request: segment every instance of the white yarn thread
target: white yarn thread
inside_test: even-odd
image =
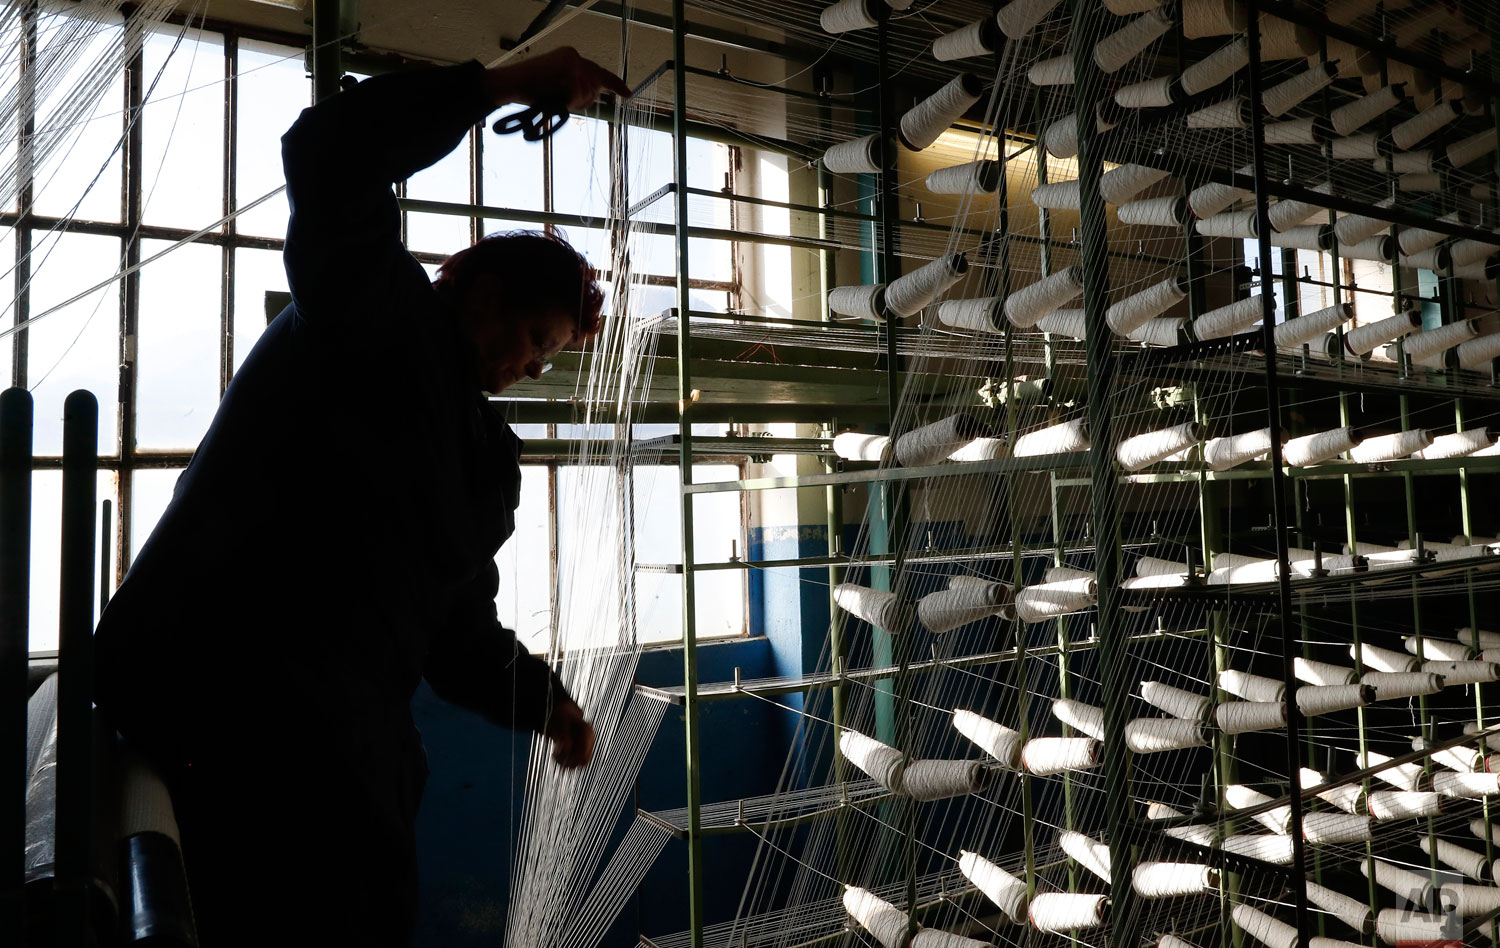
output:
[[[1240,33],[1246,29],[1248,21],[1243,5],[1233,0],[1185,0],[1182,4],[1183,32],[1185,36],[1192,39]]]
[[[1013,0],[995,14],[995,19],[1002,32],[1010,39],[1017,40],[1025,36],[1062,1],[1060,0]]]
[[[1457,241],[1451,247],[1452,260],[1455,267],[1465,267],[1485,259],[1500,250],[1500,244],[1465,239]]]
[[[1486,661],[1429,661],[1422,664],[1423,672],[1439,676],[1445,688],[1500,680],[1500,664]]]
[[[1059,309],[1042,317],[1036,324],[1035,328],[1048,333],[1083,340],[1087,336],[1086,317],[1083,309]]]
[[[1482,882],[1491,880],[1490,864],[1484,855],[1440,838],[1435,841],[1424,835],[1419,840],[1419,846],[1426,855],[1435,855],[1438,860],[1458,871],[1469,878]]]
[[[1296,948],[1299,937],[1295,928],[1257,909],[1245,904],[1239,904],[1232,909],[1231,916],[1234,922],[1246,933],[1269,948]]]
[[[902,793],[904,758],[901,751],[856,731],[846,729],[839,735],[838,746],[843,757],[882,786],[896,794]]]
[[[1139,15],[1121,28],[1099,40],[1094,47],[1093,57],[1100,70],[1106,74],[1114,73],[1126,65],[1164,34],[1171,26],[1174,20],[1171,9],[1158,7]]]
[[[1179,87],[1176,79],[1171,76],[1164,76],[1124,86],[1117,90],[1114,97],[1120,107],[1134,109],[1159,108],[1173,105],[1178,99],[1177,91]]]
[[[1342,252],[1344,246],[1351,246],[1359,243],[1390,227],[1390,223],[1380,219],[1359,215],[1347,215],[1338,219],[1334,225],[1334,231]],[[1391,208],[1394,204],[1394,199],[1388,198],[1374,204],[1378,208]]]
[[[1232,205],[1237,201],[1253,197],[1253,192],[1236,186],[1216,183],[1208,183],[1193,190],[1188,196],[1189,206],[1195,217],[1202,219],[1213,217]],[[1247,165],[1237,169],[1236,174],[1248,175],[1253,173],[1253,165]]]
[[[835,144],[826,150],[823,157],[823,164],[829,171],[842,174],[865,173],[880,173],[883,169],[883,160],[887,152],[886,140],[878,132],[863,137]]]
[[[1222,471],[1269,454],[1272,445],[1270,428],[1266,428],[1230,436],[1210,439],[1203,444],[1203,461],[1214,471]]]
[[[1006,768],[1015,771],[1021,770],[1021,742],[1019,733],[980,715],[964,710],[955,710],[952,719],[953,727]]]
[[[1273,246],[1320,252],[1331,248],[1333,243],[1332,226],[1325,223],[1287,228],[1272,234],[1271,241]]]
[[[1263,61],[1302,58],[1315,54],[1319,47],[1317,35],[1311,30],[1267,13],[1261,13],[1259,23],[1261,34],[1261,55]]]
[[[1446,883],[1440,889],[1441,902],[1446,907],[1451,907],[1455,914],[1462,918],[1469,918],[1481,915],[1488,915],[1500,908],[1500,888],[1492,885],[1481,885],[1458,883]]]
[[[1183,70],[1180,81],[1183,91],[1189,95],[1195,95],[1223,83],[1249,63],[1248,39],[1238,36],[1225,46]]]
[[[1458,662],[1471,660],[1475,654],[1475,650],[1466,644],[1428,637],[1403,636],[1404,649],[1410,654],[1427,661],[1439,661]]]
[[[1441,771],[1432,775],[1432,786],[1434,791],[1445,796],[1462,799],[1476,799],[1500,793],[1500,774],[1492,773],[1461,773],[1449,771]]]
[[[1021,924],[1025,919],[1027,907],[1027,887],[1024,882],[993,863],[972,852],[960,850],[959,870],[995,905],[1014,923]]]
[[[983,159],[938,169],[930,173],[925,180],[926,188],[934,193],[969,195],[993,193],[997,190],[1000,170],[999,162],[991,159]]]
[[[985,789],[989,781],[989,774],[981,762],[966,760],[924,759],[910,761],[902,771],[901,785],[904,795],[919,801],[930,801],[979,792]]]
[[[1398,246],[1403,254],[1415,254],[1434,246],[1446,238],[1446,234],[1436,231],[1419,228],[1403,228],[1398,235]],[[1455,211],[1438,218],[1439,222],[1466,224],[1465,215],[1460,211]]]
[[[1294,120],[1268,123],[1263,126],[1266,144],[1283,145],[1315,145],[1320,143],[1320,135],[1316,120],[1313,116]]]
[[[1388,236],[1382,235],[1366,239],[1354,244],[1339,244],[1340,255],[1350,258],[1389,263],[1396,261],[1396,251],[1395,242]]]
[[[1054,210],[1067,210],[1078,211],[1081,199],[1078,180],[1074,179],[1060,182],[1049,182],[1038,185],[1030,194],[1030,199],[1036,207]]]
[[[1328,112],[1330,122],[1337,135],[1348,136],[1358,129],[1371,122],[1400,103],[1405,95],[1400,87],[1389,85],[1345,105],[1337,107]]]
[[[1380,158],[1380,147],[1376,134],[1370,133],[1333,139],[1330,144],[1330,156],[1335,159],[1344,160],[1374,160]]]
[[[1427,904],[1432,887],[1430,881],[1425,877],[1385,861],[1377,859],[1373,861],[1375,883],[1390,892],[1419,905]],[[1367,879],[1371,877],[1370,860],[1361,860],[1360,871]]]
[[[1054,717],[1078,731],[1096,739],[1103,740],[1104,730],[1103,709],[1076,700],[1058,698],[1052,702],[1051,710]]]
[[[1365,643],[1349,646],[1349,655],[1361,665],[1378,672],[1393,673],[1417,672],[1420,668],[1421,660],[1414,656]]]
[[[1341,325],[1353,316],[1348,304],[1337,304],[1314,312],[1288,320],[1274,327],[1274,338],[1276,346],[1285,348],[1298,347],[1317,338]]]
[[[937,310],[939,322],[953,328],[985,333],[998,333],[1004,331],[999,322],[1004,302],[1004,297],[981,298],[943,301]]]
[[[896,634],[906,631],[911,623],[911,610],[892,593],[855,584],[843,583],[833,589],[833,598],[840,608],[880,629]]]
[[[1371,816],[1378,821],[1387,821],[1422,818],[1438,815],[1443,811],[1443,798],[1435,792],[1423,791],[1379,790],[1367,794],[1367,806]]]
[[[1277,865],[1289,865],[1293,858],[1291,837],[1274,835],[1234,835],[1223,839],[1222,848],[1227,852]]]
[[[1132,873],[1132,886],[1136,893],[1144,898],[1166,898],[1193,895],[1198,893],[1215,891],[1218,886],[1219,873],[1210,866],[1200,864],[1147,861],[1137,864]]]
[[[1333,686],[1352,685],[1357,683],[1358,673],[1352,668],[1309,659],[1298,656],[1294,658],[1294,675],[1299,680],[1317,686]]]
[[[1202,341],[1232,335],[1248,328],[1261,320],[1263,315],[1263,299],[1257,295],[1208,311],[1199,316],[1191,323],[1194,334]]]
[[[1092,769],[1101,764],[1101,742],[1092,738],[1042,737],[1027,741],[1021,751],[1022,769],[1033,776],[1048,776],[1072,770]]]
[[[1353,815],[1344,813],[1313,812],[1304,814],[1302,826],[1304,839],[1313,844],[1335,844],[1367,841],[1371,839],[1372,830],[1371,819],[1367,816]]]
[[[1106,204],[1119,205],[1128,202],[1138,193],[1170,176],[1169,172],[1137,164],[1124,164],[1104,173],[1099,180],[1099,192]]]
[[[1195,723],[1207,721],[1212,708],[1212,701],[1208,696],[1195,693],[1156,681],[1142,681],[1141,686],[1141,696],[1146,702],[1172,716]]]
[[[1413,151],[1397,152],[1376,158],[1372,162],[1373,171],[1388,174],[1427,174],[1433,172],[1433,152],[1427,149]]]
[[[969,415],[959,412],[932,423],[915,428],[899,436],[894,443],[894,455],[897,462],[905,467],[916,467],[939,463],[980,435],[983,428]]]
[[[907,915],[866,889],[849,886],[844,891],[843,904],[846,912],[878,942],[885,948],[906,948],[909,923]]]
[[[1188,129],[1242,129],[1248,127],[1249,121],[1248,114],[1249,110],[1248,99],[1242,96],[1237,96],[1189,113],[1186,119]]]
[[[1489,428],[1474,428],[1435,437],[1431,445],[1412,455],[1427,460],[1462,457],[1493,445],[1496,441],[1496,431]],[[1473,343],[1465,343],[1458,346],[1460,365],[1466,368],[1474,368],[1474,365],[1463,366],[1464,355],[1463,348]],[[1491,344],[1495,346],[1496,355],[1500,357],[1500,334],[1492,334],[1495,338]],[[1464,660],[1450,655],[1440,656],[1451,661]],[[1487,336],[1472,341],[1477,343],[1492,338]],[[1431,645],[1431,640],[1426,640],[1426,644]]]
[[[1173,276],[1111,305],[1106,312],[1106,321],[1112,330],[1121,335],[1129,335],[1144,325],[1150,319],[1160,315],[1187,296],[1187,280],[1180,276]]]
[[[1305,884],[1305,890],[1308,901],[1328,913],[1333,915],[1349,927],[1363,934],[1373,933],[1373,913],[1368,904],[1314,882],[1308,880]]]
[[[1077,579],[1060,582],[1039,584],[1018,590],[1015,594],[1015,606],[1018,617],[1028,623],[1035,623],[1050,618],[1083,610],[1092,607],[1096,601],[1096,582],[1092,579]]]
[[[1298,707],[1305,716],[1314,716],[1367,706],[1374,693],[1366,686],[1358,684],[1346,685],[1303,685],[1296,690],[1296,699]]]
[[[1481,369],[1500,356],[1500,332],[1483,335],[1459,344],[1456,349],[1459,366],[1464,369]],[[1478,450],[1489,445],[1485,444],[1472,449]]]
[[[1003,613],[1009,608],[1011,596],[1010,588],[1003,583],[991,583],[967,585],[936,591],[923,597],[917,604],[917,615],[923,626],[933,633],[942,633],[976,621]]]
[[[1119,207],[1117,213],[1120,224],[1138,226],[1181,227],[1188,218],[1187,202],[1183,197],[1167,196],[1127,202]]]
[[[1360,443],[1360,437],[1353,428],[1348,426],[1290,439],[1283,449],[1283,462],[1289,466],[1306,466],[1331,459]]]
[[[1284,727],[1286,722],[1286,710],[1284,702],[1253,702],[1239,701],[1220,704],[1215,708],[1215,720],[1218,726],[1224,733],[1232,735],[1262,730]]]
[[[838,434],[833,440],[833,449],[838,456],[846,460],[887,463],[891,456],[891,439],[883,435],[875,435],[852,432]]]
[[[1145,433],[1121,440],[1116,447],[1116,461],[1127,471],[1135,471],[1162,460],[1203,440],[1202,426],[1196,422],[1188,422],[1167,428]]]
[[[884,284],[837,286],[828,293],[828,307],[832,312],[849,317],[876,319],[883,319],[885,310],[884,305],[886,288]]]
[[[1362,355],[1373,351],[1376,347],[1416,331],[1421,326],[1421,313],[1417,310],[1410,310],[1369,324],[1351,329],[1344,334],[1344,346],[1351,354]]]
[[[1127,722],[1124,731],[1125,742],[1128,749],[1137,754],[1146,754],[1204,746],[1209,743],[1209,735],[1203,722],[1172,718],[1136,718]]]
[[[825,33],[836,34],[866,28],[879,26],[877,13],[881,0],[840,0],[822,11],[820,15],[820,24]]]
[[[1199,234],[1206,237],[1219,237],[1239,239],[1255,239],[1258,235],[1258,223],[1257,214],[1254,209],[1221,213],[1196,222],[1195,227]]]
[[[904,317],[915,315],[958,281],[968,270],[967,256],[961,252],[940,257],[893,281],[886,288],[885,303],[888,310],[897,316]]]
[[[1497,145],[1497,129],[1490,128],[1448,145],[1446,151],[1449,163],[1456,168],[1463,167],[1478,160],[1496,149]]]
[[[1391,129],[1391,139],[1399,150],[1410,150],[1418,143],[1454,121],[1462,114],[1461,104],[1449,99],[1424,110],[1414,117],[1398,124]]]
[[[906,112],[900,120],[899,129],[902,142],[910,149],[919,151],[929,146],[973,105],[977,103],[984,89],[983,81],[975,74],[964,72]]]
[[[1081,833],[1069,830],[1059,831],[1057,839],[1060,848],[1080,865],[1107,883],[1111,882],[1111,867],[1110,852],[1108,846]]]
[[[1018,437],[1011,453],[1013,457],[1028,457],[1088,450],[1089,443],[1081,421],[1075,420],[1024,434]]]
[[[932,51],[935,59],[939,61],[952,61],[984,55],[993,52],[997,43],[996,29],[994,20],[987,18],[969,24],[959,29],[943,35],[934,40]]]
[[[1445,916],[1407,911],[1403,909],[1382,909],[1376,914],[1376,935],[1383,941],[1391,945],[1437,945],[1447,942],[1462,941],[1461,934],[1456,937],[1446,934]]]
[[[1006,316],[1015,327],[1024,329],[1034,327],[1042,317],[1054,311],[1082,293],[1081,272],[1077,267],[1068,266],[1013,293],[1006,301],[1004,309]]]
[[[1262,97],[1264,108],[1272,117],[1279,117],[1331,83],[1337,77],[1337,68],[1327,62],[1323,62],[1289,79],[1275,85],[1265,91]]]
[[[1072,59],[1071,55],[1063,55],[1035,62],[1028,70],[1028,79],[1032,84],[1040,86],[1065,85],[1072,85],[1075,81]]]
[[[1234,669],[1225,669],[1218,674],[1218,687],[1247,701],[1262,702],[1278,702],[1285,698],[1285,686],[1282,682],[1269,678]]]
[[[1028,913],[1032,927],[1042,932],[1062,932],[1101,927],[1104,923],[1108,901],[1107,896],[1071,893],[1050,892],[1036,895],[1032,898]]]

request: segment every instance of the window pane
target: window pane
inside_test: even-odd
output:
[[[596,270],[603,272],[610,268],[610,236],[607,230],[600,228],[587,228],[578,226],[563,228],[556,228],[556,233],[570,243],[574,249],[581,253]]]
[[[77,389],[88,389],[100,401],[99,450],[102,455],[116,452],[119,348],[119,289],[112,283],[45,317],[29,328],[27,380],[36,402],[35,452],[54,456],[61,453],[63,405],[66,395]],[[29,290],[33,318],[118,272],[121,256],[121,240],[111,237],[70,233],[37,236],[32,257],[33,276]]]
[[[55,651],[59,645],[60,557],[62,475],[59,470],[33,472],[29,623],[28,651]],[[113,510],[118,510],[115,472],[102,470],[97,473],[96,503],[100,505],[107,499],[112,501]],[[92,571],[95,616],[100,598],[98,563],[102,554],[99,541],[102,534],[95,524],[95,567]],[[102,514],[96,506],[96,518]]]
[[[172,468],[168,469],[144,469],[136,471],[133,478],[131,521],[132,558],[141,550],[171,500],[176,483],[183,469]]]
[[[637,562],[646,563],[682,563],[678,474],[675,466],[639,466],[635,469],[634,512]],[[695,575],[697,600],[696,633],[699,638],[744,635],[745,588],[742,570],[703,572]],[[695,562],[726,562],[733,551],[743,551],[739,493],[726,492],[696,496],[694,503]],[[665,573],[637,572],[636,581],[639,615],[638,634],[643,643],[674,641],[682,639],[682,577]],[[733,480],[740,476],[734,465],[694,465],[695,481]]]
[[[141,269],[137,346],[136,445],[143,450],[193,449],[199,443],[216,410],[219,392],[221,317],[221,249],[207,244],[188,244]],[[160,252],[170,244],[159,241],[142,241],[143,259]]]
[[[545,652],[550,646],[550,597],[551,587],[549,551],[551,547],[547,484],[547,467],[538,465],[523,465],[520,503],[516,513],[516,531],[502,547],[496,559],[500,580],[496,604],[499,621],[517,632],[518,640],[531,652]]]
[[[406,195],[414,199],[466,204],[471,203],[469,147],[466,137],[456,148],[436,163],[412,176],[407,182]],[[412,212],[407,214],[407,246],[413,250],[450,254],[471,244],[469,218],[450,215]]]
[[[551,138],[553,203],[554,210],[561,213],[605,217],[609,209],[610,156],[608,123],[583,116],[574,116]]]
[[[273,251],[240,248],[236,253],[233,354],[235,371],[239,369],[275,313],[267,314],[266,291],[273,290],[288,292],[288,286],[281,254]]]
[[[613,469],[600,465],[560,465],[557,470],[558,587],[558,633],[560,649],[611,646],[624,641],[620,633],[621,587],[618,564],[621,541],[619,506],[614,500],[617,477]]]
[[[5,275],[0,281],[0,332],[5,332],[14,326],[14,299],[15,233],[13,228],[7,228],[0,232],[0,273]],[[0,389],[11,387],[13,379],[14,335],[0,336]]]
[[[39,63],[53,65],[58,77],[38,106],[35,142],[38,150],[34,206],[36,213],[53,216],[69,216],[98,221],[119,221],[121,212],[122,166],[118,145],[123,135],[122,107],[124,100],[123,73],[119,50],[121,27],[114,16],[103,26],[62,14],[41,17]],[[40,85],[49,85],[45,71]]]
[[[223,215],[223,140],[224,136],[223,45],[219,35],[188,29],[178,44],[176,31],[154,32],[146,39],[144,55],[145,81],[149,95],[141,117],[143,145],[143,219],[149,223],[198,229]]]
[[[482,203],[492,206],[544,211],[543,188],[543,161],[544,149],[540,143],[528,142],[520,135],[506,135],[484,134],[482,138]]]
[[[238,47],[236,207],[245,205],[283,184],[280,138],[310,102],[310,86],[303,60],[303,50],[242,39]],[[238,232],[260,236],[280,237],[285,236],[288,212],[285,194],[272,198],[235,219]]]

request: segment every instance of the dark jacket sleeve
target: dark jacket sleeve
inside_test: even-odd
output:
[[[283,257],[293,299],[301,319],[316,324],[349,320],[355,323],[392,313],[389,294],[394,282],[418,266],[401,244],[399,209],[391,186],[441,159],[458,145],[469,129],[495,107],[484,92],[484,69],[476,60],[458,66],[420,69],[370,78],[305,110],[281,139],[290,218]]]
[[[439,697],[482,715],[497,725],[541,733],[556,704],[571,699],[559,678],[547,664],[518,644],[515,633],[498,622],[494,602],[498,587],[498,570],[492,561],[461,595],[448,622],[433,633],[423,674]]]

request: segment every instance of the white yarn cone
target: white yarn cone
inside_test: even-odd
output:
[[[1201,60],[1184,69],[1180,81],[1181,88],[1189,95],[1196,95],[1224,82],[1249,63],[1248,40],[1244,37],[1237,37],[1228,44]]]
[[[1051,707],[1052,713],[1059,721],[1070,726],[1076,730],[1091,737],[1102,741],[1104,736],[1104,721],[1102,709],[1076,700],[1059,698],[1054,700]]]
[[[961,447],[983,434],[984,430],[972,416],[960,412],[948,416],[935,422],[911,429],[897,438],[894,447],[895,458],[903,467],[917,467],[939,463]]]
[[[1443,688],[1442,676],[1418,672],[1412,673],[1398,673],[1368,672],[1361,676],[1361,684],[1374,688],[1377,700],[1381,701],[1435,694]]]
[[[1355,355],[1363,355],[1371,352],[1379,346],[1418,330],[1421,324],[1421,315],[1419,311],[1412,310],[1348,330],[1344,334],[1345,350]]]
[[[1216,891],[1218,886],[1218,872],[1210,866],[1190,863],[1146,861],[1139,863],[1132,871],[1132,886],[1137,894],[1145,898],[1166,898],[1192,895],[1202,892]]]
[[[1440,771],[1432,775],[1432,786],[1434,791],[1445,796],[1463,799],[1476,799],[1500,793],[1500,774],[1492,773],[1460,773],[1449,771]]]
[[[1316,716],[1365,706],[1375,698],[1375,692],[1367,686],[1357,684],[1324,686],[1308,685],[1299,687],[1296,692],[1296,698],[1299,710],[1306,716]]]
[[[1351,427],[1344,427],[1290,439],[1283,449],[1283,462],[1289,466],[1305,466],[1329,460],[1359,444],[1362,439]]]
[[[1023,588],[1015,593],[1016,614],[1027,623],[1040,622],[1050,618],[1090,608],[1096,603],[1096,585],[1092,578],[1036,585]]]
[[[886,289],[885,299],[887,310],[898,317],[909,317],[923,309],[960,279],[968,270],[967,258],[963,253],[943,256],[891,282]]]
[[[959,863],[961,872],[995,905],[1014,923],[1021,924],[1025,919],[1027,907],[1027,887],[1025,883],[993,863],[971,852],[961,851]]]
[[[1298,680],[1317,686],[1334,686],[1356,684],[1359,674],[1352,668],[1299,657],[1294,658],[1294,673]]]
[[[1194,421],[1138,435],[1121,440],[1116,448],[1116,460],[1126,471],[1135,471],[1160,461],[1203,440],[1203,427]]]
[[[838,745],[840,751],[847,760],[882,786],[896,794],[902,794],[902,778],[904,766],[904,758],[901,751],[858,732],[846,729],[840,733]]]
[[[1427,904],[1432,886],[1427,878],[1382,860],[1374,860],[1374,880],[1376,884],[1400,897],[1419,905]],[[1361,860],[1360,865],[1360,872],[1369,879],[1371,873],[1369,860]]]
[[[1075,420],[1029,432],[1017,437],[1013,457],[1029,457],[1089,450],[1089,441],[1082,421]]]
[[[1440,661],[1423,662],[1422,671],[1440,677],[1445,688],[1500,680],[1500,664],[1484,661],[1445,662]]]
[[[1032,776],[1047,776],[1071,770],[1093,769],[1102,762],[1100,741],[1092,738],[1045,738],[1031,738],[1023,747],[1021,753],[1022,768]]]
[[[1439,861],[1468,877],[1480,882],[1488,882],[1492,879],[1490,862],[1484,855],[1440,838],[1435,840],[1425,835],[1418,839],[1419,848],[1427,855],[1435,855]]]
[[[1226,669],[1218,674],[1218,684],[1220,688],[1245,700],[1259,702],[1279,702],[1285,697],[1285,687],[1283,682],[1277,680],[1232,669]]]
[[[1212,702],[1208,696],[1187,691],[1157,681],[1142,681],[1141,686],[1141,695],[1144,700],[1155,707],[1175,717],[1195,722],[1202,722],[1207,720],[1211,712]]]
[[[1223,839],[1222,847],[1226,852],[1278,865],[1290,865],[1293,857],[1291,836],[1265,835],[1235,835]]]
[[[1403,458],[1430,445],[1434,436],[1426,429],[1411,429],[1391,434],[1367,438],[1348,451],[1350,460],[1359,463],[1375,463]]]
[[[1022,744],[1019,733],[980,715],[964,710],[954,710],[952,721],[954,727],[1007,769],[1017,771],[1021,769],[1020,753]]]
[[[1069,830],[1060,831],[1057,838],[1060,848],[1082,867],[1107,883],[1111,882],[1110,867],[1110,852],[1108,846],[1081,833]]]
[[[911,608],[889,592],[846,583],[834,588],[833,595],[835,602],[840,608],[880,629],[899,634],[909,629],[912,619]]]
[[[1105,921],[1108,902],[1107,896],[1056,892],[1037,894],[1031,901],[1028,911],[1029,920],[1035,929],[1046,932],[1063,932],[1101,927]]]
[[[1184,278],[1173,276],[1111,305],[1106,312],[1106,321],[1112,330],[1121,335],[1127,335],[1138,329],[1152,318],[1160,315],[1177,303],[1186,298],[1187,282]]]
[[[1272,802],[1272,798],[1247,786],[1236,784],[1229,784],[1224,787],[1224,798],[1227,805],[1234,809],[1239,810],[1266,805]],[[1279,806],[1267,811],[1251,814],[1251,818],[1275,834],[1284,835],[1290,833],[1290,819],[1291,815],[1289,806]]]
[[[1011,598],[1010,587],[1000,583],[989,583],[981,585],[976,584],[936,591],[923,597],[917,604],[917,615],[923,626],[933,633],[946,632],[964,625],[1007,612]]]
[[[1303,816],[1303,836],[1306,841],[1320,845],[1359,842],[1371,840],[1371,819],[1367,816],[1361,816],[1342,813],[1310,812]]]
[[[1422,768],[1413,764],[1408,763],[1391,766],[1375,772],[1375,777],[1401,790],[1416,791],[1424,780]],[[1356,759],[1362,768],[1379,766],[1393,759],[1385,755],[1371,751],[1356,753]]]
[[[1371,816],[1378,821],[1417,819],[1442,814],[1444,807],[1443,797],[1434,792],[1426,791],[1376,790],[1367,795],[1366,803]]]
[[[836,454],[845,460],[866,461],[885,463],[889,461],[892,455],[892,443],[889,437],[882,435],[875,435],[852,432],[845,432],[834,437],[832,446]]]
[[[989,773],[980,761],[939,759],[910,760],[902,772],[901,785],[903,794],[919,801],[930,801],[981,792],[989,785]]]
[[[1209,741],[1209,735],[1203,723],[1175,718],[1136,718],[1127,722],[1124,733],[1126,745],[1133,753],[1143,754],[1205,746]]]
[[[999,322],[1004,300],[1001,296],[982,298],[943,301],[938,305],[938,322],[951,327],[975,332],[994,333],[1004,332],[1004,328]]]
[[[866,889],[850,886],[845,889],[843,902],[846,912],[879,943],[886,948],[907,948],[908,916],[891,904],[879,898]]]
[[[830,291],[828,297],[828,306],[831,311],[839,315],[855,318],[885,319],[885,284],[873,285],[854,285],[837,287]]]
[[[1241,701],[1222,703],[1215,708],[1215,722],[1224,733],[1232,735],[1259,730],[1266,730],[1284,727],[1286,723],[1286,710],[1284,702],[1250,702]]]
[[[1279,347],[1297,347],[1311,341],[1336,328],[1352,318],[1352,312],[1346,304],[1331,306],[1284,322],[1274,327],[1275,344]]]
[[[1349,655],[1363,666],[1378,672],[1415,672],[1420,670],[1421,660],[1414,656],[1364,643],[1349,646]]]
[[[1209,311],[1197,317],[1191,324],[1195,335],[1201,340],[1225,337],[1243,331],[1260,322],[1263,317],[1263,299],[1257,295]]]
[[[1045,316],[1082,293],[1081,271],[1074,267],[1067,267],[1053,274],[1012,293],[1005,303],[1005,316],[1018,328],[1030,328]]]
[[[1373,933],[1374,915],[1368,904],[1308,880],[1305,884],[1306,894],[1309,902],[1337,918],[1349,927],[1362,934]]]
[[[1409,911],[1402,909],[1382,909],[1377,913],[1375,925],[1377,937],[1388,944],[1405,946],[1446,944],[1456,941],[1462,943],[1462,927],[1457,925],[1451,933],[1443,916]]]

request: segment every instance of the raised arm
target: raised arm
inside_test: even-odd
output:
[[[568,48],[487,70],[475,61],[452,67],[420,69],[372,78],[306,109],[283,137],[283,157],[291,214],[284,257],[293,299],[303,319],[322,322],[359,318],[369,312],[389,311],[388,290],[395,275],[416,266],[399,241],[399,211],[391,185],[438,161],[460,143],[468,130],[499,104],[509,102],[582,108],[593,103],[601,92],[629,93],[622,80]]]

